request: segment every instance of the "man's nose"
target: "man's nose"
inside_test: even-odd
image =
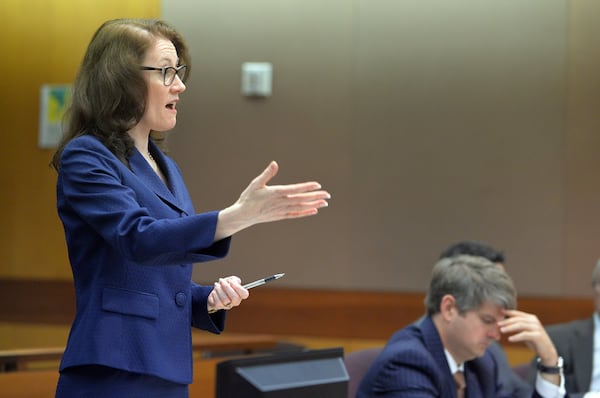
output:
[[[493,339],[496,340],[500,340],[501,336],[500,330],[498,325],[493,325],[490,329],[488,333],[488,336]]]

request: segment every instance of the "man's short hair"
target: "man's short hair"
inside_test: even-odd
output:
[[[483,257],[494,263],[500,263],[504,264],[506,260],[504,253],[484,243],[476,241],[467,241],[469,240],[455,243],[444,250],[439,257],[440,259],[445,258],[454,257],[460,255],[467,255]]]
[[[516,291],[513,281],[503,269],[487,259],[479,256],[468,256],[462,255],[446,258],[442,258],[435,264],[425,302],[427,312],[430,316],[440,312],[441,299],[446,295],[451,295],[455,298],[458,311],[462,313],[477,309],[487,302],[493,303],[507,309],[516,309]]]

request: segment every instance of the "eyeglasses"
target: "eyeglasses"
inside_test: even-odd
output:
[[[187,65],[181,65],[176,67],[169,66],[165,67],[157,67],[141,66],[141,70],[154,70],[161,71],[163,78],[163,84],[166,86],[170,86],[173,82],[177,75],[182,82],[185,78],[187,70]]]

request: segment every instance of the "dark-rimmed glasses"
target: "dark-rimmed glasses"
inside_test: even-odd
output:
[[[181,65],[176,67],[169,66],[165,67],[157,67],[141,66],[140,68],[143,70],[154,70],[161,71],[163,78],[163,84],[166,86],[170,86],[173,82],[177,75],[182,82],[185,77],[187,69],[187,65]]]

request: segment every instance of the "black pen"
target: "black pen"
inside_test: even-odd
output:
[[[262,279],[257,280],[244,285],[242,286],[246,289],[250,289],[264,284],[278,279],[284,276],[286,274],[284,273],[280,273],[270,276],[266,277]]]

